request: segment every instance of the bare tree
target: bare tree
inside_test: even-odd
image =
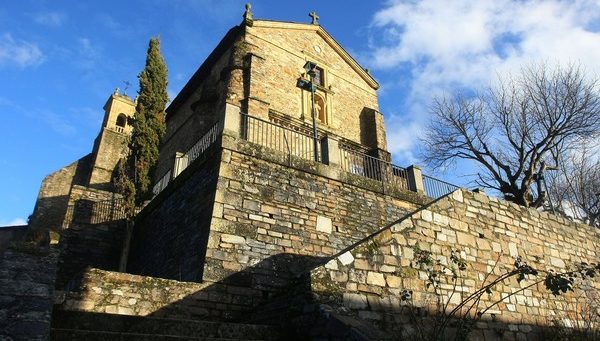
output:
[[[592,146],[590,143],[582,145],[580,149],[561,159],[558,172],[554,172],[550,176],[546,176],[550,188],[549,193],[552,199],[552,209],[565,215],[576,219],[595,227],[600,228],[600,154],[597,150],[600,146]]]
[[[480,95],[468,97],[460,95],[453,99],[445,98],[437,99],[431,108],[434,116],[423,140],[425,163],[436,168],[449,166],[459,159],[472,160],[482,168],[477,175],[476,183],[481,186],[499,190],[507,200],[526,206],[539,207],[545,198],[542,182],[544,171],[555,164],[558,157],[573,147],[573,143],[583,137],[595,134],[600,130],[600,92],[598,79],[587,79],[579,66],[572,66],[549,69],[545,64],[525,68],[516,76],[501,80],[498,86],[490,88]]]

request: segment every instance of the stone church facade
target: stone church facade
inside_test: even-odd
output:
[[[105,120],[91,154],[45,178],[32,220],[61,230],[52,327],[55,339],[76,339],[82,335],[117,335],[121,338],[172,332],[172,336],[200,337],[249,336],[249,328],[260,335],[255,339],[332,339],[387,340],[414,335],[416,326],[406,310],[406,292],[421,311],[436,312],[436,299],[455,307],[464,295],[481,287],[486,272],[496,276],[513,266],[515,256],[549,270],[562,271],[579,261],[595,262],[600,244],[597,232],[561,218],[460,189],[422,174],[418,166],[400,167],[390,163],[384,121],[378,105],[376,81],[315,20],[309,24],[254,19],[248,6],[242,23],[229,31],[167,108],[167,128],[158,163],[153,198],[129,224],[121,218],[117,196],[110,191],[109,181],[119,156],[127,152],[125,142],[131,129],[122,120],[134,114],[134,101],[116,92],[107,101]],[[568,294],[560,305],[539,285],[525,290],[514,280],[504,282],[481,301],[484,305],[507,298],[479,320],[472,337],[479,340],[516,340],[542,337],[553,316],[576,316],[580,301]],[[458,292],[445,282],[438,297],[427,288],[427,272],[413,267],[418,250],[424,250],[445,265],[456,251],[470,264],[462,274]],[[311,92],[298,87],[298,82],[312,80],[303,67],[308,62],[317,65],[313,70],[315,123],[313,128]],[[172,327],[186,320],[186,327]]]

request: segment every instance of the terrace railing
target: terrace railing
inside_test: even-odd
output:
[[[381,182],[384,186],[422,192],[433,198],[438,198],[459,188],[459,187],[441,180],[425,175],[421,177],[421,173],[416,167],[407,169],[356,150],[339,145],[341,168],[345,171]],[[239,136],[247,141],[288,154],[290,162],[292,156],[314,161],[315,149],[314,140],[309,128],[300,126],[296,127],[287,127],[256,117],[240,113],[240,122],[236,121],[230,127],[235,130],[239,129]],[[152,192],[156,195],[166,188],[170,181],[175,178],[214,143],[223,131],[223,121],[219,121],[213,126],[185,153],[177,153],[174,167],[165,173],[155,185]],[[322,160],[321,147],[322,140],[318,142],[316,151],[318,161],[328,163],[330,160]]]
[[[386,184],[390,184],[397,188],[409,189],[408,175],[408,171],[404,168],[392,164],[388,162],[357,151],[343,148],[340,148],[340,159],[342,169],[348,172],[376,180]]]
[[[82,199],[78,200],[73,204],[69,205],[63,223],[63,228],[67,228],[72,222],[77,223],[84,223],[97,224],[124,219],[127,218],[127,214],[124,200],[121,198],[114,198],[109,200],[97,201]]]
[[[425,192],[428,196],[434,198],[438,198],[454,191],[460,188],[460,187],[444,181],[431,177],[427,175],[422,175]]]
[[[294,156],[310,160],[314,160],[314,145],[313,136],[302,131],[302,128],[285,127],[266,120],[251,116],[241,113],[241,134],[243,138],[250,142],[274,149],[278,151],[286,153],[290,156]],[[321,160],[319,143],[317,153],[319,160]]]
[[[176,160],[174,168],[167,171],[153,187],[153,191],[154,195],[158,195],[161,191],[165,189],[171,180],[175,178],[195,160],[207,150],[210,146],[216,142],[223,129],[223,125],[222,121],[218,121],[185,153],[180,156],[176,156]]]

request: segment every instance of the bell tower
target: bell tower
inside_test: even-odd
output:
[[[131,120],[135,112],[135,102],[125,94],[120,94],[118,87],[113,94],[111,94],[103,108],[105,112],[101,130],[98,136],[95,140],[93,152],[93,163],[89,180],[89,186],[97,189],[110,190],[110,184],[116,166],[119,160],[127,154],[127,144],[132,132]]]

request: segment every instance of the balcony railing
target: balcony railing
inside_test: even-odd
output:
[[[360,152],[343,148],[340,148],[340,157],[342,169],[350,173],[366,177],[386,184],[390,184],[397,188],[409,189],[408,174],[406,169],[392,164],[388,162],[368,155]]]
[[[171,180],[178,176],[184,170],[195,160],[201,155],[213,144],[214,144],[223,129],[223,125],[222,121],[218,121],[184,154],[181,156],[176,158],[175,166],[173,170],[169,169],[153,187],[153,192],[155,196],[157,195],[165,189]]]
[[[257,144],[294,156],[310,160],[314,160],[314,141],[313,136],[302,131],[302,128],[289,128],[255,117],[241,113],[242,137],[248,141]],[[319,145],[317,145],[317,154],[319,161],[321,158]]]
[[[341,167],[344,171],[378,181],[386,186],[420,192],[425,192],[429,197],[438,198],[459,188],[458,186],[446,182],[426,175],[422,175],[416,167],[407,169],[394,165],[387,161],[371,156],[360,151],[339,145]],[[287,154],[290,160],[292,156],[314,161],[315,149],[314,140],[309,127],[302,126],[292,127],[287,127],[256,117],[240,113],[240,121],[234,120],[235,124],[230,124],[230,129],[238,131],[240,137],[250,142]],[[170,181],[175,178],[212,145],[223,132],[223,120],[218,122],[205,133],[185,154],[177,155],[174,167],[165,173],[155,185],[152,192],[156,195],[166,188]],[[329,160],[322,160],[321,149],[321,143],[327,143],[320,140],[316,147],[317,161],[329,164]]]
[[[425,192],[428,196],[434,198],[438,198],[454,191],[460,188],[460,187],[444,181],[426,175],[422,175]]]

